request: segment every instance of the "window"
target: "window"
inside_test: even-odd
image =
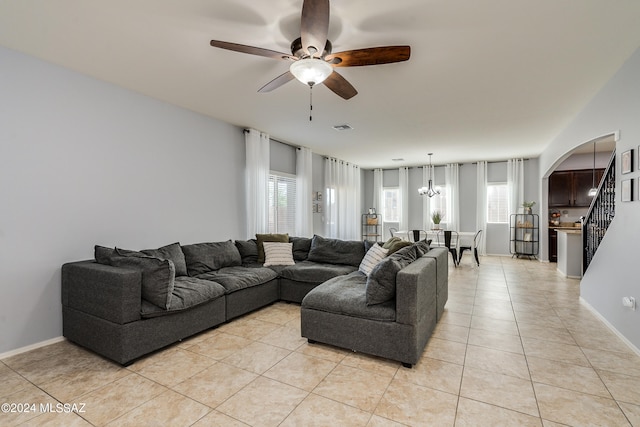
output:
[[[447,216],[447,203],[448,187],[435,186],[435,189],[441,193],[433,196],[430,202],[431,212],[428,219],[430,219],[433,212],[437,210],[441,213],[441,225],[444,226],[448,223],[449,219]]]
[[[399,204],[400,194],[399,188],[383,188],[383,207],[382,218],[383,222],[394,222],[398,223],[400,220],[400,208]]]
[[[278,174],[273,173],[269,174],[268,191],[269,220],[268,223],[270,233],[287,233],[291,235],[295,235],[295,217],[296,195],[296,180],[295,176],[288,176],[284,174]]]
[[[487,188],[487,223],[508,223],[508,208],[507,185],[506,183],[488,183]]]

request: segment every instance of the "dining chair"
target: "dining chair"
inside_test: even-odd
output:
[[[427,238],[427,232],[424,230],[419,230],[413,229],[415,230],[410,230],[408,234],[409,241],[417,242],[424,239],[426,240]]]
[[[449,230],[444,230],[444,244],[445,246],[451,254],[454,262],[454,266],[458,267],[458,258],[457,254],[458,236],[459,238],[458,232]]]
[[[463,252],[468,249],[469,250],[473,249],[473,254],[474,254],[477,265],[480,266],[478,252],[478,247],[480,243],[482,236],[482,231],[484,230],[479,230],[475,235],[473,241],[472,246],[460,246],[459,249],[459,255],[458,264],[459,264],[462,257]]]
[[[389,228],[390,236],[393,238],[395,234],[396,232],[397,234],[398,230],[399,229],[392,227]]]

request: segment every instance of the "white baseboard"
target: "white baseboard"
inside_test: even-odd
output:
[[[4,359],[23,353],[42,347],[56,343],[61,342],[67,340],[62,336],[36,343],[23,347],[0,354],[0,360]]]
[[[640,357],[640,350],[623,335],[603,316],[592,306],[585,300],[580,296],[580,303],[586,307],[589,310],[609,328],[613,332],[635,353]]]

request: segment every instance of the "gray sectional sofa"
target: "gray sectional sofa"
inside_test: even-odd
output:
[[[264,267],[258,240],[216,242],[182,245],[176,243],[157,249],[134,251],[96,246],[94,260],[71,262],[62,266],[63,335],[68,339],[125,366],[138,358],[188,337],[280,300],[301,303],[302,334],[309,339],[397,360],[409,365],[416,363],[446,303],[448,270],[446,250],[413,245],[399,250],[385,261],[400,258],[402,262],[385,262],[393,267],[386,280],[393,276],[393,290],[381,288],[390,297],[388,301],[367,305],[367,275],[359,271],[360,264],[373,243],[322,238],[315,235],[313,239],[290,237],[294,265]],[[371,279],[368,288],[374,289]]]

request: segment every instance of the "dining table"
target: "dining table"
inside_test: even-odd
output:
[[[438,230],[430,229],[432,230],[419,230],[421,239],[425,238],[432,241],[431,245],[435,246],[439,245],[444,247],[444,230],[440,229]],[[473,240],[477,232],[457,231],[458,239],[452,243],[458,250],[460,246],[473,247]],[[399,237],[405,240],[414,241],[413,236],[413,230],[399,230],[393,233],[394,237]],[[424,236],[425,231],[426,231],[426,236]]]

